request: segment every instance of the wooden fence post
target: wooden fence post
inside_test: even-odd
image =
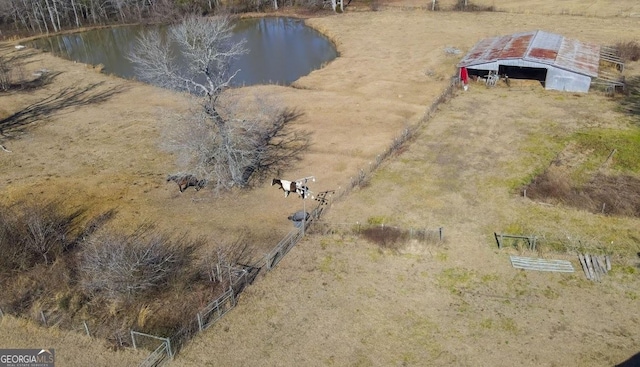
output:
[[[494,232],[494,235],[499,248],[499,249],[502,248],[502,244],[498,233]]]

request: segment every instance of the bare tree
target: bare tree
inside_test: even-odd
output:
[[[49,265],[61,256],[76,240],[74,233],[79,225],[79,220],[84,210],[65,212],[60,202],[20,202],[11,207],[5,206],[0,206],[0,252],[3,256],[0,262],[0,270],[25,270],[38,264]]]
[[[233,269],[240,269],[250,263],[254,253],[252,246],[248,245],[247,236],[243,236],[230,243],[224,244],[219,244],[214,248],[205,253],[199,265],[199,267],[210,281],[223,283],[227,280],[229,284],[233,283]]]
[[[171,236],[153,231],[153,227],[149,225],[144,225],[131,235],[103,232],[92,236],[88,239],[80,256],[80,264],[81,286],[90,295],[101,296],[113,301],[123,301],[166,286],[182,272],[189,268],[194,250],[199,242],[187,240],[184,235],[176,238]]]
[[[8,91],[11,85],[12,81],[11,75],[12,67],[10,63],[4,55],[0,55],[0,91]]]
[[[226,93],[239,70],[230,71],[229,66],[232,59],[245,53],[244,41],[232,42],[232,19],[227,16],[219,16],[210,18],[191,16],[169,30],[168,36],[164,37],[156,30],[140,36],[134,52],[130,57],[136,66],[138,76],[144,80],[166,88],[188,92],[194,95],[198,106],[190,115],[183,118],[180,124],[172,124],[171,140],[170,144],[179,154],[184,171],[193,171],[213,184],[216,191],[236,187],[247,187],[252,179],[264,177],[265,172],[276,169],[278,163],[268,159],[278,155],[289,155],[291,159],[282,163],[290,163],[299,158],[299,154],[308,144],[308,135],[287,129],[287,124],[301,115],[297,112],[275,106],[253,109],[255,114],[246,114],[247,108],[240,108],[240,99],[232,93]],[[179,65],[177,59],[182,58],[183,63]]]

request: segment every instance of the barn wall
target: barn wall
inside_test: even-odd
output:
[[[494,71],[498,71],[500,65],[521,67],[524,68],[542,68],[547,69],[547,74],[545,82],[545,89],[573,92],[588,92],[591,84],[591,77],[557,68],[553,66],[542,63],[531,62],[520,59],[507,59],[495,62],[485,63],[474,65],[469,65],[467,69],[475,70]]]
[[[573,92],[577,92],[588,93],[591,83],[591,77],[571,72],[556,68],[549,68],[547,74],[547,78],[545,82],[545,89]]]
[[[490,63],[486,63],[469,66],[468,65],[467,69],[472,70],[493,71],[498,71],[498,63],[496,62],[492,62]]]

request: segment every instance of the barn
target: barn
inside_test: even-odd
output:
[[[484,77],[490,74],[506,75],[511,79],[530,79],[540,81],[545,89],[575,92],[588,92],[593,79],[598,77],[601,49],[599,45],[585,43],[566,38],[560,35],[539,30],[484,39],[477,43],[464,57],[458,65],[458,69],[465,68],[470,77],[476,76]]]

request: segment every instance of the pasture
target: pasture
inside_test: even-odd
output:
[[[561,138],[587,127],[628,128],[630,119],[616,111],[616,103],[601,94],[578,95],[544,91],[540,86],[527,84],[489,88],[472,84],[468,93],[459,92],[422,126],[413,143],[383,165],[367,186],[334,203],[324,220],[335,229],[329,234],[312,233],[289,253],[274,271],[259,279],[242,294],[238,307],[190,343],[171,364],[178,366],[229,365],[323,365],[386,366],[393,365],[590,366],[615,365],[639,352],[640,320],[632,311],[638,308],[637,233],[638,219],[591,214],[557,205],[543,205],[520,197],[514,187],[546,167],[563,148]],[[286,197],[268,181],[255,190],[217,198],[206,189],[180,191],[165,179],[177,170],[173,159],[158,144],[171,115],[185,111],[189,104],[185,96],[97,73],[91,68],[38,53],[28,54],[28,70],[50,69],[63,73],[42,91],[0,96],[0,119],[66,87],[77,85],[119,91],[104,103],[78,106],[56,111],[32,123],[19,139],[2,142],[12,153],[0,152],[1,191],[6,202],[27,198],[42,199],[63,196],[69,206],[89,203],[95,212],[117,207],[116,227],[131,228],[146,220],[223,243],[249,232],[255,252],[262,255],[292,228],[287,216],[303,207],[297,195]],[[539,28],[584,41],[605,44],[640,39],[640,30],[635,1],[620,1],[604,8],[617,18],[582,17],[601,2],[594,1],[585,13],[557,11],[542,0],[540,7],[513,0],[504,4],[523,11],[478,13],[429,12],[408,2],[370,12],[354,1],[355,10],[334,16],[311,18],[307,22],[334,40],[341,57],[288,87],[264,86],[240,89],[249,97],[262,92],[304,112],[298,128],[312,132],[312,145],[302,164],[281,178],[291,180],[314,175],[311,191],[339,189],[380,154],[405,127],[422,123],[426,109],[448,84],[458,58],[444,51],[448,46],[467,51],[479,38]],[[494,231],[524,231],[566,237],[569,245],[579,241],[617,244],[614,271],[601,284],[586,281],[579,268],[571,275],[515,271],[508,262],[509,250],[498,250],[492,237]],[[445,241],[441,244],[412,243],[396,251],[384,250],[353,235],[348,226],[382,218],[386,223],[406,227],[445,227]],[[29,338],[28,328],[7,327],[4,321],[0,331],[0,347],[24,347],[38,342],[65,352],[64,365],[83,365],[70,345],[58,340]],[[566,247],[543,252],[546,257],[572,258]],[[84,346],[82,350],[108,353],[100,342]],[[629,75],[640,74],[637,62],[627,67]],[[12,44],[4,44],[0,52],[15,52]],[[107,356],[96,365],[112,365]]]

